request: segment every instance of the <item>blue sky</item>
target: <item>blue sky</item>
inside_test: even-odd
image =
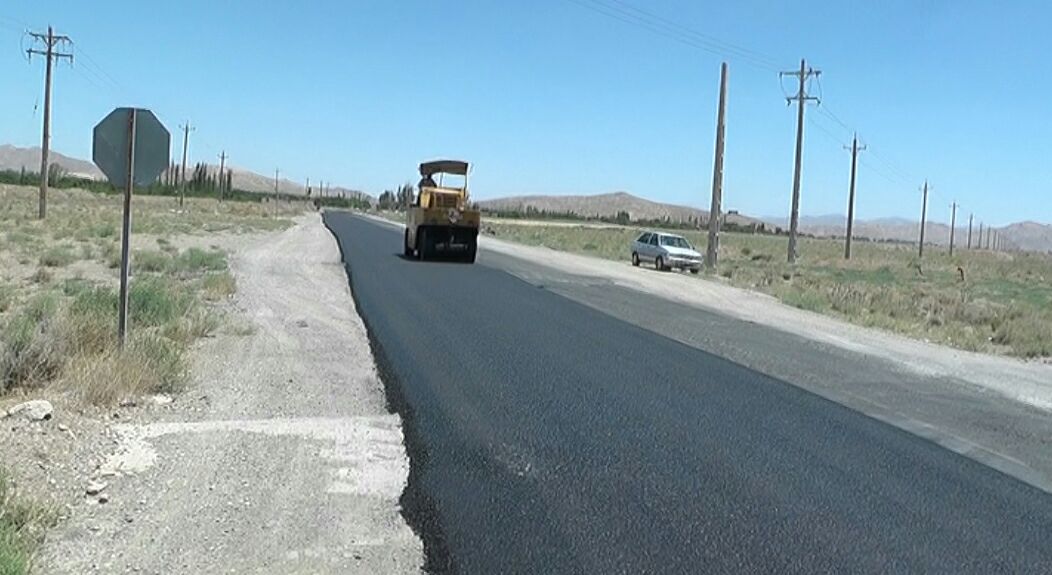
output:
[[[796,112],[787,106],[776,70],[797,68],[801,57],[820,70],[824,112],[810,107],[806,126],[802,212],[813,215],[845,212],[850,133],[836,119],[857,130],[869,149],[861,154],[857,217],[919,217],[921,182],[927,177],[934,187],[929,210],[932,219],[948,221],[950,201],[959,201],[962,212],[998,225],[1025,219],[1052,222],[1052,71],[1049,3],[912,0],[820,2],[701,2],[685,0],[424,0],[219,2],[202,0],[171,2],[8,0],[0,10],[0,63],[6,80],[0,94],[0,142],[39,146],[43,64],[21,56],[22,29],[53,27],[74,39],[77,61],[56,69],[53,148],[64,153],[89,159],[91,127],[116,105],[152,108],[173,132],[187,118],[198,128],[191,138],[192,159],[212,162],[225,149],[235,164],[266,174],[278,167],[290,178],[329,181],[375,193],[415,178],[415,164],[424,159],[453,156],[474,162],[473,190],[477,199],[515,194],[598,193],[623,189],[648,198],[708,208],[711,183],[719,63],[730,62],[725,205],[753,215],[782,215],[789,211]],[[598,12],[623,1],[722,42],[713,53]],[[740,46],[761,56],[740,58],[731,53]],[[173,156],[182,139],[173,135]]]

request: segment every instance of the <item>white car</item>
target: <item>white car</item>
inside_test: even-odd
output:
[[[669,270],[675,268],[688,270],[692,273],[696,274],[700,271],[702,263],[702,255],[683,237],[678,235],[659,232],[648,231],[641,234],[632,244],[631,251],[632,265],[639,266],[642,261],[650,262],[659,270]]]

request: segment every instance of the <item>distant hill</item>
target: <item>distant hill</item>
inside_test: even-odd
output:
[[[667,220],[678,223],[696,220],[703,223],[708,221],[709,212],[704,210],[687,206],[655,202],[624,192],[615,192],[595,195],[572,195],[554,196],[538,195],[509,197],[478,201],[480,207],[485,210],[511,210],[524,211],[529,207],[539,210],[560,213],[572,213],[582,217],[614,217],[619,212],[628,212],[632,220]],[[734,213],[728,215],[727,221],[741,225],[764,224],[761,220]]]
[[[23,148],[5,144],[0,146],[0,170],[20,171],[23,167],[29,172],[39,172],[42,150],[38,147]],[[70,157],[52,150],[49,154],[49,162],[60,166],[73,176],[101,180],[105,178],[99,169],[91,162]],[[274,189],[274,179],[248,170],[233,167],[233,187],[240,190],[259,193],[272,193]],[[284,179],[279,179],[279,193],[289,195],[305,195],[305,184]],[[329,194],[333,196],[343,194],[349,197],[361,197],[374,201],[368,194],[342,187],[333,186],[328,189]],[[215,164],[209,164],[209,171],[218,172],[219,166]],[[193,167],[192,162],[187,168],[187,177],[192,171]]]
[[[22,148],[6,144],[0,146],[0,170],[6,170],[19,171],[24,167],[27,172],[39,172],[41,159],[41,147]],[[73,158],[50,149],[49,156],[49,163],[57,164],[67,171],[70,175],[93,179],[103,179],[102,173],[93,163]]]
[[[856,238],[864,238],[883,241],[917,242],[919,234],[919,222],[901,218],[880,218],[868,220],[856,220],[853,231]],[[1008,249],[1042,252],[1052,252],[1052,225],[1030,222],[1022,222],[994,229],[1008,244]],[[822,237],[843,237],[846,232],[846,217],[842,215],[824,215],[820,216],[801,216],[800,221],[800,232]],[[950,228],[946,223],[928,222],[925,228],[925,243],[945,246],[949,244]],[[958,224],[955,242],[959,245],[967,245],[968,228]],[[789,228],[786,218],[771,217],[763,219],[769,223]],[[979,229],[977,223],[973,228],[973,242],[979,242]],[[987,232],[984,227],[984,246]]]
[[[1015,223],[1000,229],[999,232],[1004,234],[1008,241],[1020,249],[1031,251],[1040,251],[1052,253],[1052,225],[1045,224],[1029,221]]]

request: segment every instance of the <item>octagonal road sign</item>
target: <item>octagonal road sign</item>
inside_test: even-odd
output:
[[[133,181],[136,186],[145,186],[154,182],[163,170],[168,167],[170,155],[170,134],[150,110],[137,108],[122,107],[114,110],[95,126],[93,133],[93,161],[106,176],[111,183],[118,187],[127,186],[129,157],[129,141],[133,114],[135,131],[134,168]]]

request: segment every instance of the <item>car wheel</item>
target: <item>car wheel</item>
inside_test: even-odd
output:
[[[694,274],[698,274],[700,270],[699,268],[691,268],[690,271],[690,273]]]
[[[665,271],[666,269],[663,258],[659,255],[655,260],[655,269],[659,271]]]
[[[409,244],[409,234],[407,228],[404,235],[404,256],[408,258],[412,258],[414,256],[414,252],[413,248]]]
[[[639,257],[637,253],[633,252],[631,257],[632,265],[636,267],[640,266],[640,261]]]

